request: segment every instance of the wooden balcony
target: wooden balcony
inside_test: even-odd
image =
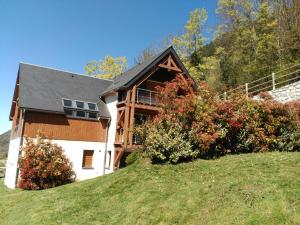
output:
[[[157,106],[159,105],[159,93],[154,91],[149,90],[140,88],[137,88],[136,91],[136,96],[135,100],[136,104],[141,104]]]

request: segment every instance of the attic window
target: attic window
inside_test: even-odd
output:
[[[63,100],[64,107],[72,107],[72,100],[64,99]]]
[[[76,107],[82,109],[84,108],[84,102],[76,101]]]
[[[85,112],[83,111],[76,111],[76,116],[79,117],[83,117],[84,119],[85,115]]]
[[[65,115],[69,117],[79,118],[84,119],[97,120],[97,119],[99,115],[99,111],[96,103],[80,101],[76,100],[64,99],[62,99]]]
[[[92,103],[88,103],[88,106],[89,110],[96,110],[96,104]]]

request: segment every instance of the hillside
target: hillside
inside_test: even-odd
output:
[[[5,158],[8,151],[9,146],[10,130],[0,135],[0,159],[4,158],[4,156]]]
[[[124,225],[145,224],[268,224],[300,224],[300,153],[268,153],[266,154],[254,154],[227,156],[217,160],[199,160],[191,163],[159,166],[146,163],[138,163],[121,170],[113,174],[98,178],[43,191],[31,191],[9,190],[4,187],[1,181],[0,194],[0,215],[2,225],[9,224],[39,224],[120,224]]]

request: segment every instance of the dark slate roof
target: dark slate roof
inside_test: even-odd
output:
[[[172,46],[158,54],[139,64],[128,70],[119,76],[115,77],[112,84],[100,94],[103,95],[111,91],[118,90],[124,88],[128,88],[144,75],[147,71],[158,63],[162,59],[166,56],[171,53],[175,57],[176,61],[180,64],[180,66],[183,70],[183,74],[184,72],[186,75],[190,75],[186,69],[179,58],[179,57]]]
[[[103,92],[113,81],[89,77],[73,73],[38,66],[22,63],[20,63],[19,70],[19,84],[20,82],[19,103],[20,107],[34,110],[45,111],[49,111],[59,113],[64,113],[62,103],[62,98],[66,98],[74,100],[78,100],[97,103],[100,112],[100,116],[109,118],[110,115],[106,105],[101,99],[100,101],[99,93]]]

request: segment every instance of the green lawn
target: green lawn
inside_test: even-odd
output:
[[[43,191],[32,191],[10,190],[4,188],[2,180],[0,187],[0,224],[18,225],[33,224],[102,224],[106,225],[113,224],[127,225],[142,224],[238,224],[300,224],[300,153],[269,153],[265,154],[254,154],[227,156],[217,160],[200,160],[190,163],[175,165],[154,166],[147,163],[138,163],[107,176]]]

